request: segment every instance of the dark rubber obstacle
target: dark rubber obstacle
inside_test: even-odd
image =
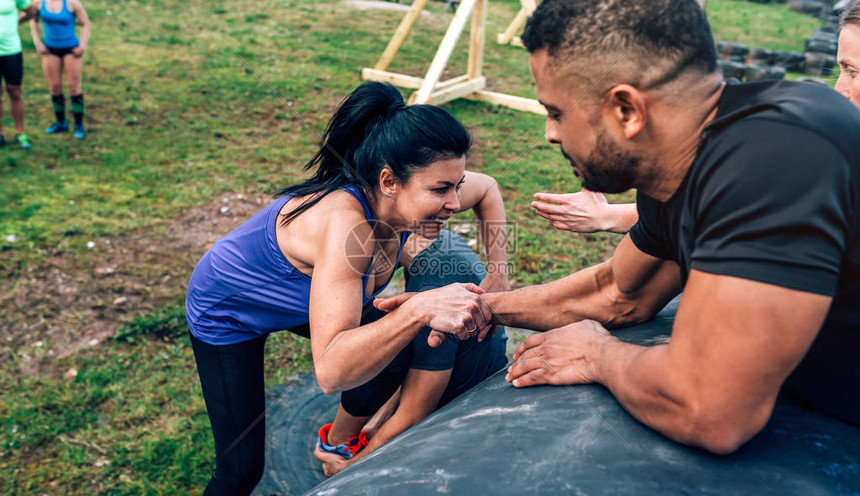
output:
[[[324,397],[310,376],[303,377],[269,412],[266,474],[255,494],[298,494],[308,489],[314,495],[341,495],[532,494],[739,494],[778,495],[857,494],[860,490],[860,428],[807,409],[788,398],[780,398],[772,418],[764,430],[734,454],[722,457],[676,444],[630,417],[604,387],[593,385],[566,387],[545,386],[517,389],[506,383],[502,371],[337,475],[314,488],[315,483],[324,479],[312,454],[315,429],[333,417],[338,397]],[[667,342],[677,304],[673,302],[651,322],[615,332],[621,338],[644,346]],[[288,385],[271,389],[270,398],[280,395]]]

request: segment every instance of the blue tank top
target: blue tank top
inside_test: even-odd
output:
[[[297,270],[281,252],[276,236],[276,224],[279,213],[290,197],[285,196],[278,199],[213,245],[201,259],[192,274],[186,297],[186,318],[191,333],[203,342],[215,345],[226,345],[242,342],[273,332],[308,324],[311,278]],[[368,202],[359,188],[351,186],[343,189],[359,199],[369,224],[373,218]],[[367,281],[373,264],[372,260],[363,278],[363,305],[367,304],[387,285],[390,280],[371,296],[367,296]],[[398,262],[409,233],[402,233],[397,258]]]
[[[43,0],[39,11],[44,27],[44,34],[43,43],[47,48],[60,49],[76,48],[79,44],[79,40],[75,32],[75,15],[69,11],[67,4],[67,0],[63,0],[62,7],[60,11],[56,13],[50,12],[47,8],[47,0]]]

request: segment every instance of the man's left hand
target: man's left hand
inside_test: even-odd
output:
[[[513,357],[514,362],[508,369],[506,380],[518,388],[542,384],[561,385],[579,384],[597,382],[596,364],[603,345],[609,339],[614,339],[605,328],[595,321],[586,320],[527,337],[517,349]]]

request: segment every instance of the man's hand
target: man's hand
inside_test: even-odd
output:
[[[514,355],[514,362],[508,369],[506,380],[518,388],[542,384],[561,385],[581,384],[595,382],[599,380],[596,370],[596,364],[605,341],[614,339],[605,328],[595,321],[585,320],[542,333],[530,336],[521,343]]]

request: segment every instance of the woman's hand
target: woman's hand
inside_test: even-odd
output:
[[[534,194],[535,201],[530,202],[537,214],[547,219],[554,228],[574,232],[588,233],[608,230],[607,216],[609,215],[609,203],[603,194],[583,189],[579,192],[570,194],[560,194],[538,193]]]
[[[327,477],[331,477],[338,473],[350,465],[350,461],[345,459],[337,454],[324,452],[317,446],[314,451],[314,455],[322,464],[323,473]]]
[[[85,46],[80,45],[72,49],[72,53],[74,56],[79,58],[83,55],[86,48]]]
[[[45,45],[41,43],[36,43],[36,48],[39,53],[43,55],[45,55],[49,54],[49,51]]]
[[[511,287],[504,269],[498,270],[490,271],[485,278],[481,281],[480,286],[486,293],[510,291]]]

